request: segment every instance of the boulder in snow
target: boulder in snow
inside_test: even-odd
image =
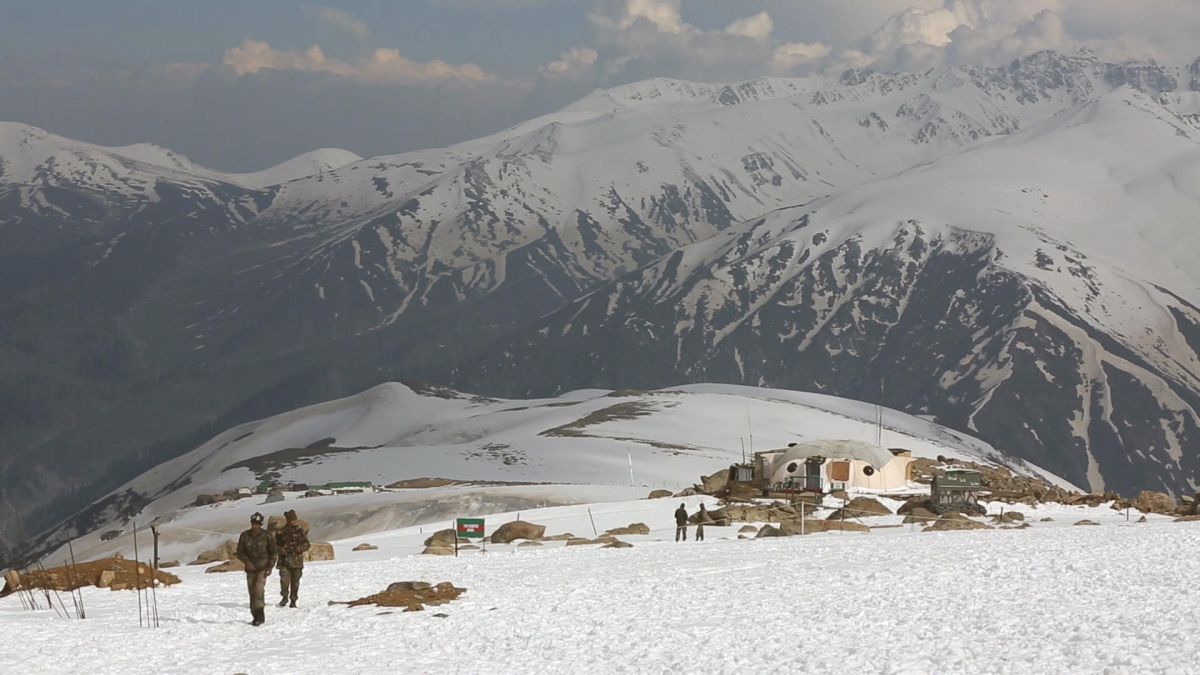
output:
[[[539,539],[545,534],[546,526],[534,524],[527,521],[513,521],[502,525],[491,535],[491,543],[496,544],[507,544],[519,539],[534,540]]]

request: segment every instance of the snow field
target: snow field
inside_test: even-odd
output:
[[[737,528],[707,528],[708,542],[663,542],[678,499],[559,508],[526,514],[553,533],[590,534],[589,507],[600,531],[641,519],[655,531],[648,537],[620,537],[636,544],[633,549],[489,547],[489,553],[449,557],[387,554],[382,545],[401,544],[410,532],[364,538],[382,550],[350,554],[351,541],[336,542],[338,560],[306,566],[299,610],[268,609],[266,627],[250,628],[242,574],[205,574],[201,568],[178,568],[183,584],[157,591],[161,629],[139,629],[135,594],[85,589],[88,620],[60,620],[52,611],[24,612],[15,596],[0,600],[0,625],[9,639],[0,642],[0,660],[8,673],[423,673],[878,673],[882,675],[931,675],[935,673],[1195,674],[1197,646],[1192,628],[1197,593],[1185,579],[1200,538],[1200,525],[1161,522],[1133,525],[1111,509],[1049,506],[1029,510],[1029,518],[1052,514],[1056,521],[1020,531],[902,534],[907,528],[747,541],[732,539]],[[364,596],[400,580],[450,581],[469,590],[460,600],[418,613],[327,605]],[[1101,521],[1100,527],[1070,527],[1079,516]],[[268,582],[269,601],[279,588],[274,576]],[[488,518],[489,531],[505,520],[497,516]],[[689,498],[692,512],[702,498]]]

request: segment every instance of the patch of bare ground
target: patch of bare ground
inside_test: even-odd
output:
[[[347,605],[351,607],[369,605],[381,607],[403,607],[405,611],[420,611],[429,606],[437,606],[451,602],[466,592],[465,588],[456,587],[450,582],[444,582],[434,585],[424,582],[398,582],[390,585],[385,591],[352,601],[346,602],[330,601],[328,605]]]
[[[583,417],[573,422],[543,431],[538,435],[545,436],[568,437],[585,437],[590,435],[584,431],[587,427],[613,421],[628,421],[653,414],[659,408],[654,404],[643,401],[631,401],[613,405],[594,411]]]
[[[482,446],[479,451],[470,453],[466,456],[473,459],[483,459],[500,462],[507,466],[527,465],[528,459],[523,451],[512,449],[510,445],[499,443],[489,443]]]
[[[439,385],[417,380],[402,379],[399,382],[421,396],[441,398],[447,400],[467,400],[477,403],[489,403],[500,402],[496,399],[480,395],[468,394]]]
[[[523,406],[503,409],[496,412],[510,412],[532,410],[547,408],[551,408],[568,407],[578,405],[584,401],[557,401],[533,406]]]
[[[436,477],[422,477],[397,481],[386,486],[389,489],[419,489],[452,486],[482,486],[486,487],[497,486],[516,486],[545,485],[556,484],[547,482],[511,481],[485,480],[472,480],[452,479]]]
[[[319,459],[342,453],[353,453],[358,451],[375,449],[382,446],[339,447],[333,445],[336,439],[326,438],[302,448],[288,448],[251,458],[226,466],[223,472],[241,468],[249,468],[260,480],[270,476],[277,476],[280,471],[310,464]]]

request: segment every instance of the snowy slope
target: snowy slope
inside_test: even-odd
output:
[[[570,503],[589,493],[592,500],[628,499],[632,488],[640,497],[655,485],[678,490],[741,459],[744,441],[757,450],[785,447],[787,443],[826,438],[876,441],[875,406],[821,395],[726,385],[695,385],[651,392],[578,391],[547,400],[506,400],[478,397],[442,389],[418,389],[392,382],[352,396],[229,429],[193,451],[147,472],[97,504],[88,514],[90,532],[74,543],[78,551],[106,550],[98,536],[109,529],[127,530],[128,520],[115,517],[132,504],[139,521],[179,522],[197,532],[237,527],[262,500],[187,511],[198,496],[256,484],[264,478],[323,484],[330,481],[366,480],[382,486],[404,479],[435,477],[461,480],[556,484],[567,488],[541,488],[541,498]],[[1005,466],[1071,487],[1039,468],[1004,455],[983,442],[900,412],[885,412],[883,444],[929,458],[946,456]],[[462,487],[362,497],[359,503],[305,500],[305,507],[314,527],[324,525],[321,515],[340,523],[332,534],[350,536],[346,530],[374,517],[383,506],[405,501],[412,512],[428,511],[434,502],[453,503]],[[503,496],[529,498],[531,488],[490,489],[493,510],[505,510]],[[373,518],[374,527],[413,523],[392,512],[387,519]],[[188,537],[192,556],[202,548],[205,537]],[[130,545],[127,537],[113,541],[107,547],[117,551]],[[607,486],[597,491],[586,493],[586,486]]]
[[[145,225],[155,226],[189,224],[193,232],[217,232],[249,222],[270,205],[275,185],[323,173],[362,158],[346,151],[326,149],[310,152],[259,172],[242,174],[225,173],[197,165],[184,155],[147,143],[120,147],[104,147],[68,139],[28,125],[0,121],[0,241],[7,253],[40,252],[98,242],[111,242]]]
[[[309,152],[264,170],[251,173],[227,173],[203,167],[185,156],[153,144],[145,143],[116,147],[105,147],[68,139],[28,125],[0,121],[0,156],[3,160],[3,169],[0,173],[0,184],[18,183],[33,187],[39,185],[75,186],[102,192],[117,192],[128,194],[144,190],[156,180],[184,180],[226,183],[244,188],[261,189],[328,171],[362,159],[353,153],[338,149],[322,149]]]
[[[298,179],[321,174],[361,160],[360,156],[342,149],[326,148],[310,151],[279,164],[257,172],[235,173],[217,171],[198,165],[187,157],[153,144],[141,143],[127,146],[100,148],[99,149],[146,165],[203,177],[218,181],[255,189],[263,189]]]
[[[1189,490],[1200,481],[1200,229],[1200,124],[1147,95],[1125,87],[1007,136],[983,142],[906,172],[735,227],[707,241],[687,247],[560,310],[485,356],[465,382],[488,390],[507,381],[534,364],[565,376],[564,387],[620,381],[634,387],[683,378],[807,388],[858,398],[876,398],[886,378],[886,401],[978,433],[998,445],[1093,488],[1135,489],[1159,481],[1171,490]]]
[[[275,576],[267,584],[266,626],[250,628],[243,574],[207,574],[199,567],[173,568],[183,583],[154,590],[160,628],[139,629],[135,594],[88,587],[82,590],[87,620],[63,619],[50,610],[25,611],[16,594],[0,600],[0,659],[20,673],[230,673],[295,674],[416,672],[434,674],[784,673],[845,674],[1011,673],[1015,675],[1196,675],[1194,629],[1180,618],[1193,612],[1194,593],[1185,574],[1200,539],[1200,526],[1159,520],[1133,525],[1108,508],[1027,511],[1028,530],[929,533],[911,532],[912,526],[786,538],[737,540],[736,528],[706,527],[706,542],[673,543],[669,520],[675,499],[610,504],[593,510],[598,530],[642,521],[652,528],[651,536],[620,537],[635,547],[618,551],[550,543],[538,548],[488,545],[488,554],[463,550],[461,557],[415,556],[401,545],[424,536],[399,532],[363,538],[381,547],[377,551],[351,552],[351,541],[337,543],[337,560],[306,564],[298,609],[275,609]],[[421,611],[335,605],[373,594],[398,581],[451,582],[467,592],[451,603]],[[523,518],[548,525],[548,534],[591,533],[592,516],[579,507],[524,512]],[[489,528],[517,516],[512,512],[488,519]],[[1082,517],[1100,525],[1072,527]],[[73,615],[72,601],[64,594],[67,615]]]

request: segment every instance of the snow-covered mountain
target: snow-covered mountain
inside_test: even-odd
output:
[[[622,500],[643,496],[653,487],[671,486],[676,491],[743,458],[748,442],[750,451],[785,447],[787,443],[828,438],[860,440],[908,450],[917,458],[953,457],[1003,467],[1074,490],[1074,486],[1027,462],[999,452],[985,442],[904,413],[819,394],[728,385],[696,385],[653,391],[579,390],[550,399],[508,400],[471,395],[430,385],[386,383],[347,398],[326,402],[226,430],[184,455],[152,469],[113,492],[76,519],[75,550],[89,557],[129,547],[128,539],[101,539],[102,533],[156,520],[174,534],[164,545],[184,548],[189,557],[217,543],[195,534],[241,527],[249,512],[191,508],[198,496],[256,485],[265,479],[321,485],[333,481],[368,481],[378,486],[425,477],[512,485],[494,490],[484,484],[457,488],[452,495],[435,492],[414,505],[414,496],[429,490],[412,490],[365,497],[352,504],[341,500],[305,500],[303,509],[327,537],[371,532],[369,520],[381,529],[445,517],[426,502],[442,499],[461,506],[461,491],[468,490],[474,510],[487,509],[480,495],[491,494],[498,511],[535,484],[537,495],[565,504],[577,499]],[[377,512],[390,506],[393,513],[385,520]],[[44,544],[60,542],[65,529]]]
[[[484,389],[514,392],[621,382],[625,386],[648,386],[661,381],[726,381],[809,389],[900,406],[976,432],[1003,448],[1095,489],[1159,485],[1178,491],[1200,485],[1200,215],[1200,123],[1177,110],[1196,104],[1200,94],[1150,96],[1125,87],[1007,136],[990,140],[904,173],[735,227],[696,245],[686,247],[557,311],[485,355],[462,378]],[[553,373],[547,377],[519,377],[528,372]]]
[[[60,266],[75,269],[83,262],[94,264],[108,256],[121,239],[139,233],[146,228],[158,230],[176,229],[191,236],[228,230],[249,222],[270,205],[278,184],[327,172],[362,158],[344,150],[326,149],[310,152],[259,172],[238,174],[208,169],[175,152],[147,143],[119,147],[103,147],[68,139],[28,125],[0,121],[0,261],[28,275],[31,264]],[[0,282],[0,290],[10,290]]]
[[[1134,364],[1166,382],[1184,404],[1195,391],[1189,350],[1196,297],[1185,245],[1193,206],[1196,66],[1103,62],[1087,51],[1069,55],[1045,52],[997,69],[958,67],[913,74],[851,71],[836,79],[763,79],[724,86],[653,79],[595,93],[562,110],[483,139],[446,148],[359,160],[339,151],[319,151],[254,175],[221,174],[153,145],[103,149],[15,125],[0,126],[0,484],[31,531],[51,525],[153,465],[187,452],[222,429],[399,378],[420,378],[487,393],[526,392],[543,395],[587,385],[667,387],[683,379],[771,382],[878,400],[877,371],[926,393],[893,405],[932,414],[1014,452],[1042,460],[1083,483],[1099,474],[1110,487],[1188,487],[1195,449],[1188,412],[1146,374],[1137,374],[1152,394],[1109,399],[1089,388],[1101,408],[1006,404],[1006,416],[989,413],[977,395],[1024,391],[1018,374],[996,388],[979,371],[1003,378],[1005,358],[1063,363],[1066,337],[998,354],[1035,292],[1039,306],[1066,322],[1068,312],[1107,353],[1098,362]],[[824,325],[854,292],[906,297],[903,307],[879,302],[880,313],[936,307],[945,293],[984,293],[975,278],[994,281],[992,324],[971,304],[953,306],[982,332],[944,331],[936,319],[904,327],[916,352],[869,361],[814,351],[790,327]],[[660,272],[670,278],[661,301],[636,309],[625,294],[585,322],[562,321],[589,291],[604,295]],[[639,321],[656,332],[636,353],[596,342],[603,312],[607,333],[624,339]],[[815,289],[772,306],[800,268],[811,270]],[[729,276],[717,275],[682,303],[676,289],[703,278],[725,254]],[[1076,418],[1070,434],[1056,436],[1042,417],[1047,409]],[[1045,141],[1097,159],[1094,165],[1030,149]],[[752,345],[751,329],[774,311],[778,330]],[[1107,421],[1082,444],[1070,440],[1091,420]],[[15,531],[19,517],[0,509],[0,534]],[[1159,346],[1137,326],[1143,318],[1165,341]],[[558,369],[533,360],[530,349],[541,350]],[[998,234],[1019,221],[1023,239]],[[1113,164],[1118,146],[1138,159]],[[1160,410],[1179,412],[1155,431]],[[1125,137],[1150,141],[1146,155]],[[710,308],[737,300],[711,319]],[[904,290],[926,282],[925,294]]]
[[[728,86],[654,79],[597,92],[562,110],[489,137],[445,149],[374,158],[284,186],[263,220],[292,222],[308,238],[310,250],[300,259],[289,259],[289,290],[295,302],[337,298],[324,312],[368,330],[394,323],[402,314],[496,293],[514,302],[540,298],[539,308],[642,265],[678,247],[706,239],[730,225],[882,177],[935,158],[983,138],[1012,133],[1121,86],[1134,86],[1152,95],[1187,88],[1186,69],[1149,63],[1107,64],[1086,51],[1073,55],[1045,52],[1003,69],[944,68],[917,75],[850,71],[837,80],[766,78]]]

